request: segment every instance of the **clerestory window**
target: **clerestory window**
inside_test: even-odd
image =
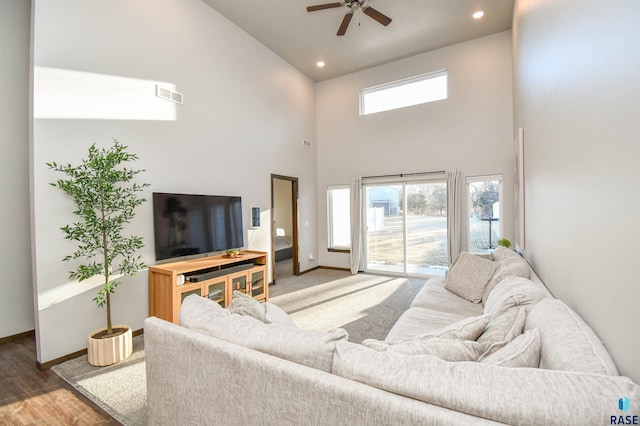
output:
[[[447,70],[425,74],[368,88],[362,90],[360,98],[360,115],[365,115],[421,104],[447,99],[448,93]]]

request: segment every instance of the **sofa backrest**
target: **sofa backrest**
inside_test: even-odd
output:
[[[501,282],[506,276],[529,278],[530,274],[530,268],[527,262],[519,254],[512,250],[503,247],[499,247],[494,250],[492,260],[498,264],[498,266],[489,282],[485,288],[482,297],[482,303],[486,304],[488,296],[495,286]]]
[[[503,278],[492,290],[488,296],[484,306],[484,314],[491,315],[494,319],[512,307],[526,306],[528,309],[540,300],[548,296],[547,292],[542,285],[537,284],[528,279],[507,274]]]
[[[554,370],[561,370],[610,375],[618,375],[617,369],[607,350],[593,331],[580,316],[559,299],[546,298],[537,303],[529,312],[525,324],[525,331],[537,328],[541,334],[541,347],[540,368]]]

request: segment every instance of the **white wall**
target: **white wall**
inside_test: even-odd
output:
[[[504,182],[503,204],[504,208],[503,227],[504,237],[513,239],[513,155],[511,57],[511,32],[502,32],[497,34],[411,57],[317,84],[318,180],[319,250],[320,264],[341,267],[349,267],[349,254],[327,253],[327,217],[326,193],[328,185],[349,184],[352,177],[461,169],[462,177],[491,174],[502,174]],[[442,101],[359,117],[359,91],[364,88],[442,69],[448,69],[449,99]],[[465,222],[463,240],[466,247],[466,226]]]
[[[37,72],[45,68],[79,71],[92,74],[73,74],[67,94],[56,101],[54,111],[75,110],[70,118],[36,118],[34,126],[33,166],[34,170],[35,248],[36,282],[39,301],[37,325],[39,362],[46,362],[86,347],[86,337],[93,330],[104,326],[104,312],[92,302],[96,289],[86,289],[77,283],[66,285],[69,266],[60,260],[75,247],[65,240],[59,227],[73,220],[72,201],[47,183],[59,177],[44,166],[47,161],[78,163],[92,142],[107,147],[115,137],[141,157],[135,166],[146,169],[139,179],[152,184],[145,197],[150,200],[152,191],[199,193],[217,195],[239,195],[243,197],[244,227],[248,230],[251,224],[250,207],[262,207],[262,227],[248,234],[244,244],[252,249],[270,251],[270,227],[268,218],[270,206],[270,177],[272,173],[298,177],[300,184],[300,216],[315,222],[316,178],[316,152],[302,146],[301,141],[315,136],[315,86],[313,82],[199,0],[36,0],[35,13],[35,63]],[[143,272],[120,286],[114,297],[114,321],[139,329],[148,313],[147,273]],[[127,109],[129,102],[108,109],[82,104],[82,95],[97,87],[80,86],[85,78],[89,81],[102,81],[100,87],[114,85],[142,91],[129,99],[147,103],[149,108]],[[156,81],[171,85],[184,95],[184,104],[175,108],[176,120],[132,119],[139,113],[174,106],[154,97],[153,88]],[[149,264],[154,264],[152,206],[149,200],[139,211],[128,232],[143,236],[146,246],[141,253]],[[300,229],[301,250],[307,251],[318,246],[315,227]],[[132,114],[130,119],[82,119],[88,111],[101,114]],[[47,97],[42,79],[36,81],[35,106],[39,108]],[[302,259],[301,270],[313,268],[315,263]],[[108,93],[100,99],[101,107],[109,106]],[[65,105],[73,96],[75,105]],[[103,78],[107,76],[127,77],[123,79]],[[122,89],[109,90],[121,94]]]
[[[551,0],[528,0],[516,2],[513,33],[514,59],[515,127],[525,128],[526,257],[555,296],[563,300],[580,314],[595,331],[612,354],[621,373],[640,382],[640,332],[640,290],[637,267],[640,250],[640,165],[640,133],[638,129],[640,114],[640,27],[636,21],[640,13],[640,3],[636,0],[574,2]]]
[[[0,0],[0,50],[3,64],[0,68],[0,85],[3,95],[0,99],[0,198],[2,204],[0,211],[0,269],[3,275],[0,284],[0,338],[17,334],[34,329],[33,301],[30,242],[29,177],[29,88],[31,5],[30,1]]]

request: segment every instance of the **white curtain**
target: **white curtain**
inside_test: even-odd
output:
[[[365,260],[363,256],[363,227],[362,220],[363,214],[361,178],[356,177],[351,180],[350,193],[351,198],[350,207],[350,212],[351,216],[350,220],[351,242],[351,248],[350,252],[351,256],[351,262],[350,266],[352,274],[356,274],[360,271],[364,270]]]
[[[448,260],[450,265],[460,252],[461,243],[460,234],[460,197],[461,193],[459,180],[460,176],[459,170],[446,172],[447,190],[447,198],[448,202],[447,209],[447,221],[448,243]]]

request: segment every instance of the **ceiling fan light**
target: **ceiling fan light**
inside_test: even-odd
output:
[[[479,19],[483,17],[484,15],[484,11],[480,10],[475,12],[474,12],[472,16],[475,19]]]

